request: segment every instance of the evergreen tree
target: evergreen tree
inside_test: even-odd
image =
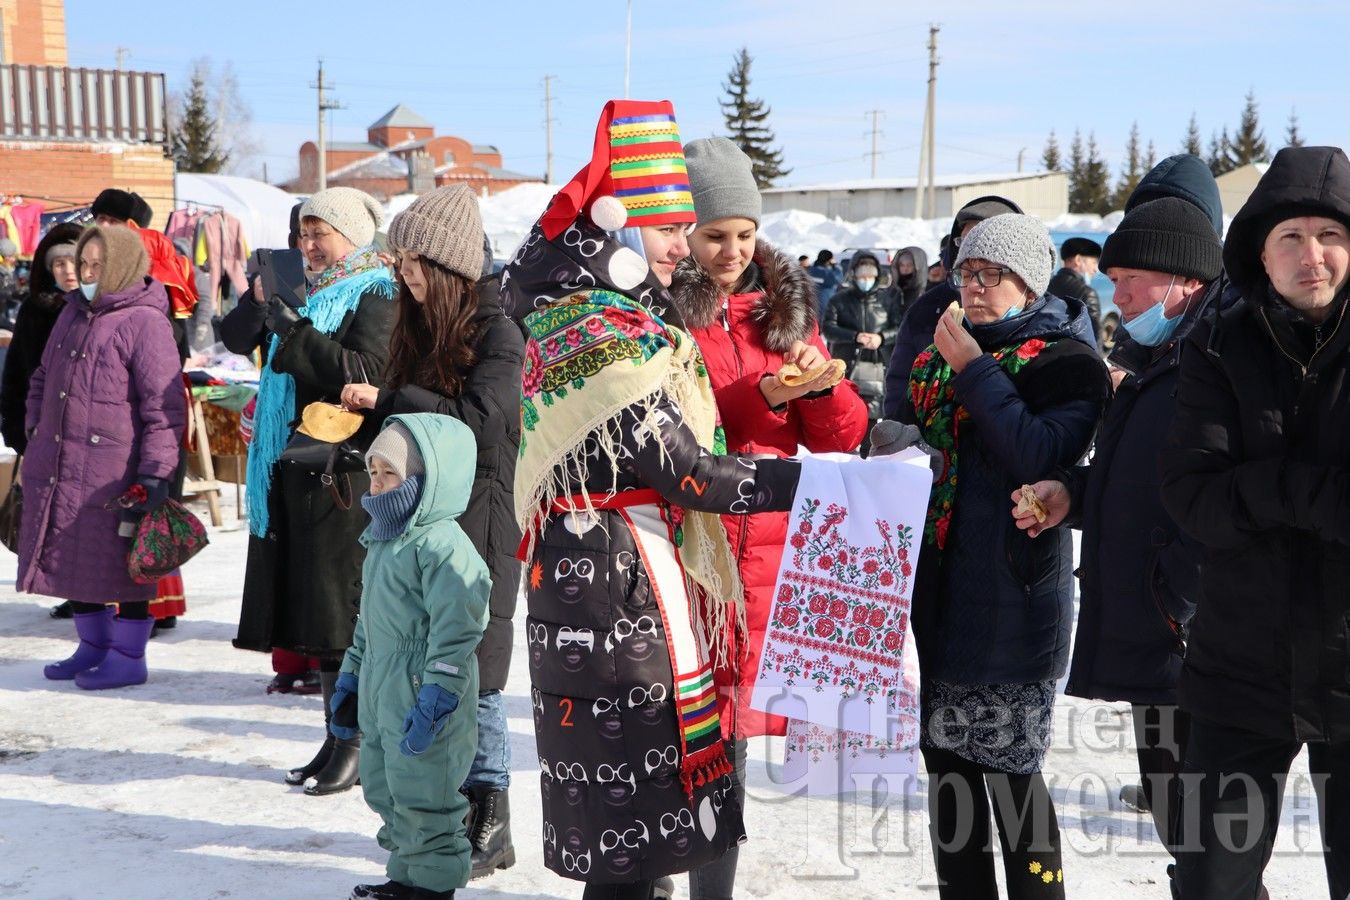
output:
[[[1187,131],[1182,147],[1182,152],[1190,154],[1202,159],[1206,158],[1195,114],[1194,111],[1190,118]]]
[[[730,138],[750,157],[756,183],[761,189],[772,186],[777,180],[789,174],[791,170],[782,168],[782,151],[771,148],[776,137],[766,123],[771,110],[761,99],[751,99],[749,95],[751,58],[743,46],[736,56],[734,64],[722,88],[728,98],[720,103]]]
[[[1090,132],[1087,147],[1087,155],[1084,165],[1082,196],[1084,211],[1104,216],[1111,211],[1111,195],[1107,163],[1099,154],[1094,133]]]
[[[1291,107],[1286,133],[1285,144],[1291,147],[1299,147],[1304,146],[1304,142],[1298,128],[1298,121],[1295,109]]]
[[[190,79],[188,91],[182,102],[182,112],[172,136],[172,155],[180,172],[216,174],[229,162],[229,153],[221,147],[216,136],[220,125],[211,110],[204,79],[199,71],[194,71]]]
[[[1153,169],[1157,161],[1156,156],[1156,152],[1153,140],[1151,138],[1148,143],[1144,161],[1144,168],[1145,172]]]
[[[1253,91],[1248,91],[1238,130],[1229,145],[1228,156],[1229,170],[1257,162],[1266,162],[1270,160],[1270,151],[1260,127],[1256,101]]]
[[[1059,146],[1053,128],[1048,137],[1042,156],[1042,168],[1048,172],[1056,172],[1061,171],[1062,161]]]
[[[1232,166],[1229,161],[1230,147],[1229,136],[1225,125],[1221,135],[1213,132],[1206,159],[1212,174],[1216,177],[1232,170]]]
[[[1083,192],[1085,169],[1085,154],[1080,132],[1076,128],[1070,148],[1069,165],[1068,173],[1069,177],[1069,193],[1068,206],[1070,212],[1079,213],[1088,211],[1085,205]]]
[[[1112,201],[1113,209],[1123,209],[1127,200],[1139,182],[1147,168],[1151,168],[1151,162],[1146,168],[1140,150],[1139,130],[1136,122],[1132,123],[1125,150],[1125,157]]]

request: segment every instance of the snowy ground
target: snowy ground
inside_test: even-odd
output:
[[[270,674],[267,657],[232,649],[246,543],[243,530],[212,530],[212,544],[186,571],[190,611],[176,630],[151,642],[147,686],[96,694],[42,679],[41,664],[69,654],[73,626],[47,617],[48,599],[14,593],[14,558],[0,550],[0,894],[8,898],[285,898],[295,900],[344,897],[356,881],[382,880],[383,855],[372,838],[379,822],[356,792],[315,799],[281,783],[282,769],[306,762],[323,737],[319,698],[264,694]],[[888,796],[884,787],[843,801],[789,798],[773,788],[766,759],[781,759],[781,748],[768,741],[752,744],[747,844],[741,851],[738,897],[936,897],[922,799]],[[1119,785],[1136,780],[1131,728],[1124,708],[1060,698],[1054,742],[1046,762],[1066,846],[1064,866],[1069,897],[1166,897],[1163,855],[1147,818],[1118,809]],[[511,794],[517,866],[473,885],[461,895],[486,897],[580,897],[580,887],[543,869],[539,840],[541,825],[527,671],[517,664],[507,692],[516,783]],[[1314,805],[1303,758],[1289,784],[1277,853],[1266,877],[1273,898],[1325,897]]]

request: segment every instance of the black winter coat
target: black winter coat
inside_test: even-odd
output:
[[[886,293],[875,287],[866,293],[854,283],[845,288],[836,293],[827,307],[821,333],[829,344],[831,355],[847,362],[846,377],[856,382],[860,394],[867,403],[869,419],[879,419],[881,415],[884,385],[881,380],[858,379],[853,376],[858,361],[881,363],[883,367],[889,359],[899,325],[899,316],[894,308],[888,304]],[[882,345],[876,350],[863,349],[857,342],[857,336],[862,333],[880,334]]]
[[[1272,291],[1259,258],[1270,220],[1293,207],[1350,222],[1350,160],[1337,148],[1282,149],[1230,226],[1224,253],[1225,269],[1244,300],[1196,328],[1183,351],[1178,402],[1163,460],[1164,503],[1179,525],[1205,545],[1203,600],[1193,622],[1180,687],[1181,704],[1195,716],[1287,740],[1344,742],[1350,739],[1350,472],[1350,327],[1347,305],[1350,289],[1342,288],[1325,322],[1314,327]]]
[[[1174,339],[1158,348],[1148,348],[1122,336],[1108,360],[1128,373],[1109,402],[1090,465],[1069,470],[1066,480],[1073,500],[1072,517],[1081,523],[1079,611],[1067,695],[1144,704],[1175,704],[1184,651],[1184,628],[1194,614],[1200,586],[1201,546],[1177,527],[1164,508],[1158,459],[1167,437],[1175,403],[1182,343],[1191,329],[1217,303],[1222,284],[1216,280],[1182,322]]]
[[[960,426],[954,513],[944,550],[923,544],[913,602],[913,622],[923,676],[959,684],[1025,684],[1060,677],[1067,665],[1072,617],[1072,546],[1068,528],[1049,529],[1034,540],[1015,527],[1009,496],[1021,485],[1049,477],[1059,468],[1074,465],[1088,449],[1110,387],[1105,367],[1093,348],[1085,309],[1077,303],[1046,295],[1017,317],[970,328],[980,345],[988,351],[1037,338],[1053,343],[1011,377],[988,352],[971,362],[953,381],[957,400],[970,415]],[[908,421],[915,416],[907,404]]]
[[[883,412],[885,418],[912,422],[912,411],[907,394],[909,380],[914,361],[921,352],[933,342],[933,336],[942,312],[954,301],[959,300],[959,291],[946,280],[927,290],[914,301],[904,315],[898,328],[887,368]]]
[[[269,532],[264,538],[250,537],[239,629],[234,646],[266,652],[277,646],[309,655],[335,657],[349,647],[359,607],[364,549],[357,540],[369,521],[358,500],[370,487],[365,471],[347,473],[352,501],[350,509],[341,510],[318,475],[291,463],[278,462],[269,498]],[[311,401],[337,402],[343,387],[364,371],[372,384],[380,385],[388,358],[390,335],[396,308],[393,300],[368,291],[332,335],[321,334],[304,319],[288,332],[271,361],[274,371],[288,373],[295,378],[295,418]],[[222,339],[233,352],[249,352],[265,339],[265,307],[257,306],[247,294],[221,323]],[[351,442],[364,451],[379,432],[379,416],[369,416]]]
[[[478,361],[470,373],[459,396],[451,398],[415,385],[381,390],[373,412],[379,422],[390,415],[421,412],[439,413],[459,419],[471,428],[479,445],[474,481],[467,509],[457,520],[490,568],[492,580],[488,625],[477,651],[481,692],[505,689],[514,639],[512,625],[522,568],[517,555],[522,534],[515,520],[513,494],[516,462],[520,443],[520,402],[524,344],[522,328],[504,315],[499,301],[499,280],[494,276],[479,282],[476,351]]]
[[[63,293],[51,292],[29,298],[19,306],[12,338],[6,354],[0,388],[0,432],[5,444],[21,455],[26,451],[27,439],[25,432],[26,403],[31,377],[38,367],[47,342],[59,314],[65,305]]]
[[[1100,300],[1098,293],[1080,273],[1066,267],[1061,267],[1052,278],[1046,292],[1060,297],[1077,299],[1085,305],[1092,324],[1094,338],[1097,346],[1101,345],[1101,323]]]

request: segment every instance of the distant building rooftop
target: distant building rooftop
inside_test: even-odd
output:
[[[368,127],[372,129],[390,127],[434,128],[433,124],[406,106],[400,103],[396,105],[379,119]]]
[[[912,190],[918,186],[918,178],[878,178],[874,179],[855,179],[824,183],[767,188],[761,193],[785,193],[805,191]],[[1062,174],[1053,172],[1015,172],[1011,173],[992,173],[939,175],[934,178],[935,187],[952,187],[1019,180]]]

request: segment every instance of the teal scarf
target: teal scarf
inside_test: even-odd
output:
[[[250,532],[259,537],[266,536],[270,517],[268,500],[276,464],[291,437],[290,424],[297,416],[294,378],[290,374],[274,372],[271,364],[280,344],[280,338],[272,334],[262,370],[254,416],[254,435],[249,447],[246,486]],[[393,299],[395,287],[390,273],[371,248],[362,248],[352,253],[324,272],[309,292],[307,305],[297,311],[321,334],[332,335],[348,315],[354,311],[365,294],[370,291],[385,299]]]

